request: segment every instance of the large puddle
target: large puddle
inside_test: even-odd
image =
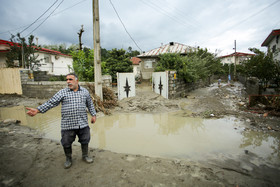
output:
[[[98,118],[96,123],[90,125],[92,137],[90,147],[108,150],[120,153],[125,153],[138,154],[150,156],[199,160],[218,157],[222,155],[227,155],[231,157],[243,154],[247,150],[273,163],[280,163],[280,156],[279,152],[280,142],[280,133],[274,132],[267,133],[261,132],[243,131],[243,122],[235,118],[231,117],[220,119],[207,119],[183,117],[178,113],[166,113],[162,114],[118,114]],[[16,106],[18,107],[0,108],[0,119],[7,119],[9,118],[21,120],[22,124],[36,129],[45,134],[46,138],[52,139],[60,141],[60,107],[57,107],[44,114],[39,114],[33,118],[26,115],[26,109],[22,106]]]

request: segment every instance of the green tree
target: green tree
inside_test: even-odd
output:
[[[84,47],[83,50],[73,50],[71,53],[71,54],[73,58],[73,67],[74,71],[78,76],[81,81],[94,81],[94,50]],[[102,74],[108,74],[108,70],[106,67],[106,62],[102,60],[101,65]]]
[[[136,50],[132,50],[132,48],[133,47],[129,46],[127,52],[127,54],[130,58],[135,57],[138,55],[140,55],[140,52]]]
[[[61,53],[70,55],[72,51],[75,51],[79,49],[79,48],[78,44],[73,44],[68,47],[67,48],[66,44],[57,44],[53,45],[43,45],[43,48],[49,49],[61,52]]]
[[[39,62],[41,61],[37,60],[37,59],[39,55],[34,54],[39,48],[33,43],[34,37],[35,36],[31,35],[28,38],[27,44],[25,38],[20,36],[20,32],[16,35],[12,35],[10,39],[10,41],[14,44],[10,45],[10,51],[6,54],[7,62],[6,60],[7,67],[24,67],[33,70],[37,70],[40,66]],[[19,62],[17,66],[15,63],[15,61]]]
[[[115,82],[117,81],[117,72],[132,72],[133,68],[132,67],[132,63],[129,58],[129,57],[124,49],[113,49],[110,51],[108,51],[108,57],[106,61],[106,66],[108,70],[108,72],[112,77],[112,81]]]
[[[272,53],[269,52],[266,54],[258,49],[254,48],[253,48],[248,49],[256,54],[255,56],[254,56],[245,63],[243,65],[244,73],[246,76],[257,77],[260,81],[260,82],[264,89],[268,86],[268,82],[275,79],[279,87],[279,77],[280,73],[279,69],[279,65],[276,60],[273,59]]]
[[[208,52],[207,49],[203,50],[198,48],[198,49],[191,51],[185,56],[183,56],[177,53],[169,53],[161,55],[159,55],[159,61],[158,61],[156,66],[155,71],[176,70],[178,75],[178,77],[182,78],[187,82],[191,82],[195,81],[199,79],[205,79],[210,76],[214,74],[217,74],[222,72],[222,64],[221,64],[219,59],[213,54]]]
[[[92,50],[73,50],[71,53],[71,54],[73,58],[73,67],[74,71],[78,76],[81,81],[94,81],[94,51]]]

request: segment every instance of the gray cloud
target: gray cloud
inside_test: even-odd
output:
[[[238,51],[247,52],[249,47],[255,47],[260,48],[261,44],[272,30],[280,28],[279,12],[280,4],[274,0],[251,0],[221,1],[215,0],[211,1],[203,0],[152,0],[111,0],[130,34],[144,52],[172,41],[194,46],[200,46],[214,51],[218,48],[224,54],[232,53],[233,41],[237,39]],[[92,0],[65,0],[52,16],[32,34],[39,38],[39,44],[58,44],[62,43],[69,44],[78,44],[78,37],[77,33],[83,24],[85,31],[83,34],[82,41],[85,46],[92,47],[93,43],[92,12]],[[9,40],[11,33],[16,34],[24,29],[36,19],[55,1],[17,0],[9,1],[1,0],[0,35],[1,39]],[[122,48],[127,49],[130,45],[134,50],[138,49],[125,31],[111,5],[109,0],[99,1],[100,11],[101,46],[108,49],[117,48]],[[38,22],[23,33],[25,35],[32,31],[54,8],[57,4]]]

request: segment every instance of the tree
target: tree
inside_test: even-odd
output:
[[[84,50],[75,50],[71,52],[71,54],[73,58],[73,67],[74,71],[78,76],[81,81],[94,81],[94,51],[92,50],[88,50],[84,48]]]
[[[72,51],[75,51],[79,49],[79,46],[77,44],[73,44],[68,47],[67,48],[66,44],[58,44],[54,45],[43,45],[43,48],[49,49],[61,52],[61,53],[70,55]]]
[[[118,49],[120,50],[114,49],[110,50],[112,51],[108,51],[108,57],[106,61],[106,66],[108,70],[108,72],[112,77],[112,82],[116,82],[117,80],[117,72],[132,72],[133,68],[132,67],[132,63],[129,58],[129,57],[124,49]]]
[[[209,53],[206,48],[205,50],[197,48],[196,50],[190,52],[185,56],[183,56],[178,53],[169,53],[161,55],[159,55],[159,60],[156,65],[155,71],[176,70],[179,77],[183,79],[187,82],[191,82],[195,81],[199,79],[205,79],[214,74],[217,74],[222,72],[222,65],[219,60],[214,54],[210,53]]]
[[[279,87],[279,77],[280,73],[279,69],[279,65],[276,60],[274,60],[271,51],[266,54],[258,49],[254,48],[252,48],[248,49],[256,54],[256,55],[252,57],[247,62],[243,64],[244,68],[243,69],[245,70],[244,73],[246,76],[257,77],[260,81],[260,82],[264,89],[268,86],[268,82],[275,79]]]
[[[71,53],[71,54],[73,58],[73,67],[74,71],[78,76],[81,81],[94,81],[94,51],[95,50],[84,47],[83,50],[73,50]],[[103,61],[101,63],[102,74],[106,74],[108,73],[108,69],[106,67],[106,63],[107,62]]]
[[[127,52],[127,54],[130,58],[135,57],[138,55],[140,55],[140,52],[136,50],[132,50],[132,48],[133,47],[129,46]]]
[[[37,59],[39,55],[34,54],[39,48],[33,43],[34,37],[33,35],[30,35],[28,39],[28,43],[26,43],[26,39],[25,38],[20,36],[20,32],[16,35],[12,35],[10,39],[10,41],[14,44],[10,45],[10,51],[6,54],[7,62],[6,60],[7,67],[24,67],[33,70],[37,70],[40,66],[39,62],[41,61],[37,60]],[[20,62],[16,65],[15,63],[16,61]]]

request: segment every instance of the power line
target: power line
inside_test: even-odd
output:
[[[126,32],[134,43],[139,49],[141,52],[142,54],[142,49],[140,48],[136,42],[132,37],[126,28],[118,13],[113,4],[111,0],[109,0],[117,16],[120,21]]]
[[[192,23],[186,24],[186,22],[182,19],[179,17],[175,15],[174,17],[174,15],[170,15],[170,13],[166,10],[162,8],[156,4],[152,2],[146,2],[142,0],[140,0],[141,2],[158,12],[168,17],[174,21],[178,23],[187,27],[188,29],[191,25],[193,28],[193,24]]]
[[[82,0],[80,1],[75,4],[73,4],[73,5],[66,8],[60,11],[55,14],[51,15],[54,16],[63,12],[76,6],[81,3],[85,1],[89,1],[87,0]]]
[[[35,23],[44,15],[56,4],[58,0],[56,0],[44,13],[40,16],[32,23],[30,25],[20,32],[21,33],[28,29],[29,28]]]
[[[275,5],[275,4],[280,2],[279,0],[277,0],[267,6],[260,10],[255,13],[254,13],[242,20],[238,22],[232,26],[226,29],[214,36],[212,38],[220,35],[225,32],[230,31],[228,30],[232,29],[246,21],[259,14],[265,10],[266,9],[274,5]],[[201,44],[205,43],[211,39],[209,39],[205,41],[201,43]]]
[[[24,37],[27,37],[28,36],[36,30],[49,18],[58,7],[62,4],[64,0],[62,0],[55,9],[51,12],[49,16],[46,17],[40,25],[39,25],[27,35]]]
[[[54,16],[59,14],[67,10],[72,8],[85,1],[89,1],[87,0],[83,0],[79,1],[79,2],[64,9],[60,11],[55,14],[50,15],[53,16]],[[28,25],[25,25],[17,28],[2,32],[0,34],[9,33],[12,31],[18,30],[27,26]]]
[[[275,1],[262,9],[255,13],[242,20],[233,26],[234,27],[242,23],[255,16],[262,12],[266,9],[274,5],[275,5],[275,4],[280,2],[279,0],[277,0]]]

